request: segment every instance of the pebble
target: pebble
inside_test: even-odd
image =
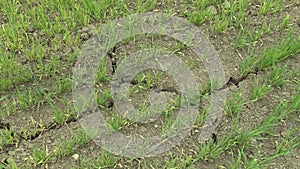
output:
[[[76,162],[79,158],[79,154],[76,154],[72,155],[72,157]]]

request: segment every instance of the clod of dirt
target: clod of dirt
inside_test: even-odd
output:
[[[80,34],[80,38],[84,41],[88,40],[91,36],[95,35],[96,31],[96,30],[95,26],[91,25],[87,26],[89,27],[84,27],[80,30],[76,32],[79,34]]]

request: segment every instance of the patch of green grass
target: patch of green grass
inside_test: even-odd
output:
[[[97,73],[96,80],[95,79],[96,83],[98,81],[102,82],[105,81],[111,81],[111,80],[108,70],[107,66],[104,59],[102,59],[99,70]]]
[[[112,117],[108,120],[108,124],[115,130],[120,130],[124,125],[128,123],[126,119],[121,116],[120,114],[116,113],[112,113]]]
[[[58,145],[58,149],[56,151],[56,155],[60,157],[61,156],[65,156],[70,154],[74,152],[75,147],[73,142],[70,140],[66,140],[62,142]]]
[[[145,0],[147,1],[141,0],[137,0],[136,3],[136,12],[139,13],[146,12],[152,10],[158,5],[158,1],[157,0],[151,1],[153,0]]]
[[[97,158],[95,160],[91,158],[85,158],[80,161],[79,165],[74,165],[73,164],[72,169],[80,169],[84,168],[95,169],[109,168],[114,167],[119,160],[120,158],[115,156],[108,152],[104,150],[102,150],[101,156]]]
[[[142,90],[146,90],[150,88],[152,86],[153,80],[153,76],[149,73],[147,74],[139,74],[137,78],[137,82],[138,88]]]
[[[77,134],[73,135],[72,140],[73,140],[76,147],[81,147],[86,144],[87,144],[89,140],[89,136],[87,135],[86,131],[85,131],[82,129],[78,129],[77,132]]]
[[[288,34],[290,35],[286,38],[283,38],[277,46],[272,47],[268,49],[265,49],[263,55],[260,59],[257,66],[258,66],[259,70],[264,70],[274,65],[278,62],[289,57],[293,57],[300,53],[300,36],[298,36],[294,34]]]
[[[213,16],[214,16],[214,12],[212,8],[207,8],[209,9],[203,9],[195,11],[192,13],[191,13],[189,17],[189,21],[193,23],[198,25],[202,25],[205,21],[212,20]]]
[[[166,119],[162,125],[161,130],[161,134],[165,134],[171,130],[172,125],[173,125],[175,120],[170,117],[168,118],[166,118]]]
[[[260,7],[259,12],[261,15],[265,15],[271,12],[274,13],[280,12],[283,9],[284,1],[278,0],[273,1],[271,0],[261,0],[260,3]]]
[[[289,80],[296,83],[298,82],[299,84],[300,80],[300,71],[296,70],[292,70],[291,72],[290,70],[289,76]]]
[[[250,134],[254,135],[258,135],[262,133],[273,135],[272,132],[275,126],[277,126],[283,118],[284,118],[288,115],[294,113],[299,108],[300,102],[300,95],[296,96],[291,100],[290,106],[286,101],[282,101],[270,114],[262,123],[262,124],[257,127],[250,132]]]
[[[270,73],[268,75],[266,79],[268,84],[272,86],[276,86],[281,87],[286,83],[286,75],[287,65],[286,65],[282,67],[276,66],[272,67],[272,69]]]
[[[17,137],[16,133],[12,132],[10,129],[6,128],[5,129],[0,131],[0,148],[1,150],[3,146],[6,145],[14,145],[18,143],[19,142],[18,139],[18,135]]]
[[[218,157],[223,153],[224,153],[224,151],[229,149],[232,144],[233,144],[229,136],[224,136],[220,138],[219,139],[217,143],[213,143],[215,142],[211,140],[206,144],[202,144],[197,153],[196,161],[200,159],[205,161],[208,160],[216,159]]]
[[[201,126],[205,121],[209,114],[210,110],[210,108],[205,109],[202,113],[200,113],[198,114],[197,121],[196,122],[197,126]]]
[[[57,124],[62,125],[66,118],[65,115],[64,111],[57,109],[55,111],[54,109],[54,114],[55,120]]]
[[[62,94],[66,92],[71,92],[72,88],[72,79],[69,77],[65,77],[64,75],[60,77],[58,77],[56,78],[55,87],[55,92],[58,94]]]
[[[234,48],[238,49],[243,47],[248,46],[250,45],[249,40],[248,34],[244,33],[243,29],[241,30],[240,30],[236,37],[235,41],[233,43]]]
[[[264,81],[263,81],[261,85],[256,75],[254,82],[252,97],[252,101],[257,101],[267,94],[271,91],[272,87],[282,87],[286,82],[286,71],[287,65],[283,66],[285,67],[273,66],[271,72],[269,72],[269,73]]]
[[[228,99],[226,100],[225,109],[225,113],[232,117],[236,117],[239,113],[242,108],[245,104],[246,103],[243,98],[244,98],[243,93],[239,92],[237,92],[232,98],[228,100]]]
[[[234,42],[234,46],[237,50],[238,49],[245,47],[253,47],[263,44],[262,37],[264,37],[268,35],[270,36],[274,34],[276,32],[280,32],[282,31],[289,26],[288,24],[290,20],[290,16],[288,13],[287,16],[281,21],[280,25],[276,26],[274,22],[276,22],[272,18],[269,22],[268,19],[267,21],[268,17],[265,17],[263,22],[260,28],[245,28],[242,26],[238,33],[235,41]]]
[[[233,30],[239,32],[234,43],[235,49],[259,50],[259,45],[263,43],[262,38],[270,36],[274,33],[283,34],[288,30],[290,24],[294,24],[292,14],[287,14],[279,24],[274,26],[274,20],[267,24],[268,19],[283,10],[285,3],[293,5],[299,4],[298,1],[289,2],[277,0],[276,1],[264,0],[255,1],[245,0],[236,1],[230,0],[226,1],[210,0],[183,2],[168,0],[163,2],[146,0],[128,1],[129,0],[81,1],[62,1],[55,0],[47,2],[21,1],[0,1],[0,13],[1,21],[0,38],[2,42],[0,46],[1,55],[0,60],[0,84],[1,102],[0,115],[5,118],[18,111],[39,111],[39,107],[49,104],[53,106],[62,94],[71,92],[72,86],[71,74],[68,73],[75,63],[80,47],[84,41],[79,30],[91,24],[107,23],[114,19],[136,12],[141,13],[159,9],[165,11],[170,15],[183,15],[196,25],[202,25],[215,35]],[[239,114],[246,101],[243,95],[239,92],[226,102],[226,113],[232,117],[233,123],[233,133],[218,138],[218,143],[209,142],[200,146],[195,158],[188,156],[179,156],[166,163],[165,168],[186,168],[200,160],[208,160],[217,159],[229,150],[236,152],[236,157],[231,164],[231,168],[260,168],[269,167],[270,162],[280,156],[285,155],[300,145],[296,130],[276,143],[276,151],[272,156],[261,158],[259,152],[252,158],[248,158],[247,154],[250,143],[254,140],[265,139],[264,134],[275,135],[273,128],[279,125],[284,118],[299,112],[299,79],[297,70],[290,73],[289,81],[286,79],[287,67],[280,67],[276,64],[284,59],[295,56],[300,53],[299,37],[294,34],[283,38],[278,45],[265,48],[262,57],[251,53],[241,66],[241,77],[253,72],[271,70],[263,81],[258,77],[254,79],[253,95],[249,102],[258,101],[264,97],[275,87],[279,91],[287,82],[291,81],[298,86],[292,100],[283,102],[272,111],[266,119],[252,130],[245,130],[239,122]],[[50,163],[58,156],[67,156],[87,144],[89,138],[83,130],[78,130],[71,140],[63,141],[54,154],[48,150],[34,149],[29,161],[34,167]],[[102,156],[95,161],[91,159],[82,159],[75,168],[113,168],[120,159],[107,152],[103,151]],[[142,92],[158,86],[162,79],[157,73],[142,73],[137,78],[137,91]],[[51,107],[56,124],[64,125],[73,112],[70,104],[63,104],[67,108]],[[251,12],[257,12],[265,17],[261,28],[251,29],[246,28],[253,21],[247,16],[254,14],[246,11],[249,5],[258,5],[259,9]],[[103,59],[96,77],[97,87],[111,81],[109,69]],[[18,144],[16,135],[8,129],[3,129],[0,134],[0,146]],[[95,99],[100,107],[110,111],[112,97],[109,90],[105,90],[96,94],[102,95]],[[180,102],[174,100],[173,104],[164,111],[166,119],[162,134],[171,127],[172,121],[172,111],[180,109]],[[112,112],[112,117],[108,122],[115,130],[119,130],[128,122],[116,112]],[[200,98],[207,96],[223,85],[212,79],[212,83],[200,89]],[[48,127],[42,120],[33,118],[32,122],[35,127],[34,133],[40,131],[46,131]],[[209,113],[209,108],[198,116],[197,123],[202,124]],[[39,87],[41,82],[46,80],[53,84],[51,89]],[[12,159],[8,159],[8,164],[3,167],[18,168],[16,164]],[[179,43],[172,52],[178,54],[185,46]],[[27,129],[22,128],[25,139],[32,135]],[[192,70],[195,66],[195,62],[193,60],[186,62]],[[90,107],[95,105],[93,101],[83,99]],[[141,109],[144,113],[148,111],[148,107],[145,103]],[[146,48],[158,45],[140,47]],[[23,87],[32,85],[32,87]]]
[[[299,129],[294,129],[290,131],[286,134],[286,135],[281,141],[281,142],[276,141],[276,153],[274,154],[280,154],[287,155],[297,147],[299,147],[300,143],[300,138],[296,136],[299,132]]]
[[[257,101],[262,98],[262,97],[266,95],[271,91],[271,87],[268,83],[264,82],[262,82],[264,83],[260,85],[259,83],[260,83],[258,78],[256,76],[255,79],[253,80],[255,80],[253,88],[252,99],[253,101]]]
[[[268,162],[273,158],[260,159],[258,153],[255,153],[254,157],[251,160],[247,155],[247,154],[244,149],[245,148],[240,148],[242,149],[238,149],[238,155],[237,159],[235,159],[230,163],[230,167],[231,169],[240,168],[254,169],[257,168],[263,168],[271,166],[272,165]]]
[[[222,33],[226,32],[229,26],[229,23],[233,22],[227,18],[226,19],[224,15],[221,17],[217,16],[216,18],[215,16],[215,23],[214,27],[216,32],[221,33]]]
[[[27,110],[35,108],[39,111],[39,107],[45,103],[53,103],[53,101],[55,93],[51,91],[47,92],[43,89],[31,87],[30,87],[26,89],[28,90],[22,91],[17,91],[17,103],[21,106],[23,110]]]
[[[159,86],[160,82],[161,84],[162,79],[161,77],[163,76],[164,72],[148,72],[144,73],[140,73],[136,76],[136,80],[138,89],[135,90],[134,93],[140,93],[141,91],[145,91],[151,88]]]
[[[2,97],[0,102],[1,102],[0,114],[2,116],[4,115],[9,116],[14,112],[16,112],[17,102],[15,100],[11,99],[12,98],[8,95],[7,95],[3,97]]]
[[[102,108],[107,108],[109,107],[109,103],[108,103],[110,99],[112,99],[111,91],[110,90],[107,90],[103,91],[98,91],[98,94],[96,94],[101,96],[96,97],[97,104]]]
[[[241,71],[241,75],[240,76],[242,77],[247,75],[253,71],[254,71],[255,68],[258,61],[258,57],[255,55],[247,57],[244,61],[240,66]]]
[[[60,157],[62,156],[66,156],[71,154],[72,153],[77,149],[87,144],[90,140],[89,134],[88,136],[86,132],[86,131],[82,129],[78,129],[76,134],[73,134],[71,140],[63,140],[63,141],[59,143],[58,147],[55,151],[55,154]]]
[[[19,168],[17,164],[16,164],[14,159],[10,157],[7,159],[7,164],[3,164],[3,163],[0,164],[0,168],[4,168],[15,169],[20,169],[20,166]]]
[[[288,13],[286,16],[280,24],[279,27],[279,31],[280,31],[287,27],[290,20],[290,16]]]
[[[242,147],[238,149],[238,155],[235,159],[233,156],[233,160],[230,163],[230,168],[264,168],[269,167],[275,165],[271,162],[275,159],[281,156],[285,156],[291,153],[291,152],[295,147],[299,146],[300,142],[299,138],[294,136],[290,136],[294,133],[299,131],[294,130],[290,132],[289,132],[286,137],[282,138],[282,142],[275,141],[276,145],[276,152],[273,154],[266,157],[261,157],[260,158],[259,153],[255,153],[254,158],[253,156],[250,160],[249,158],[246,154],[245,147]]]
[[[45,150],[37,149],[35,149],[34,147],[32,156],[30,156],[30,160],[31,162],[34,166],[34,167],[44,164],[53,160],[54,160],[53,156],[52,155],[49,151],[47,147],[46,148]]]

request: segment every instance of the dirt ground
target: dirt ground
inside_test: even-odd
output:
[[[65,122],[58,125],[53,114],[52,105],[47,102],[26,110],[17,105],[13,113],[1,116],[0,125],[2,133],[5,127],[9,127],[13,137],[17,138],[15,143],[3,145],[0,150],[0,161],[3,167],[14,168],[8,165],[8,159],[12,158],[17,166],[21,168],[47,168],[51,169],[80,168],[84,163],[93,164],[97,158],[101,158],[99,166],[90,166],[82,168],[166,168],[167,164],[177,158],[182,160],[197,157],[197,152],[203,145],[197,142],[201,129],[198,120],[186,138],[169,151],[164,153],[159,156],[133,159],[117,156],[113,156],[116,160],[115,164],[105,167],[106,161],[112,161],[103,157],[104,150],[100,147],[90,138],[86,138],[83,145],[73,147],[69,154],[58,156],[57,152],[62,143],[72,139],[82,127],[80,123],[80,119],[76,116],[72,102],[72,90],[67,90],[54,96],[53,103],[57,109],[70,113]],[[241,77],[241,65],[249,55],[247,47],[236,49],[233,45],[241,28],[231,28],[223,33],[218,33],[213,30],[214,24],[209,21],[199,26],[217,51],[222,62],[228,82],[224,90],[227,90],[227,99],[231,98],[238,92],[243,92],[243,100],[250,101],[255,78],[266,79],[271,70],[258,70]],[[283,87],[272,87],[271,92],[257,102],[249,102],[242,107],[238,121],[240,129],[249,131],[261,123],[282,100],[290,100],[293,96],[300,95],[296,89],[299,83],[290,78],[291,73],[296,73],[295,79],[300,79],[300,54],[290,57],[279,62],[277,66],[282,67],[287,64],[286,83]],[[261,55],[264,49],[275,45],[292,30],[299,35],[300,27],[297,23],[300,18],[300,3],[284,7],[281,12],[264,17],[258,14],[258,7],[254,3],[247,8],[246,17],[248,22],[244,25],[245,29],[259,30],[263,23],[263,18],[275,25],[279,25],[288,12],[291,17],[288,28],[271,34],[265,34],[254,44],[248,47],[257,54]],[[251,148],[247,147],[244,151],[248,159],[262,159],[276,154],[276,143],[280,142],[292,129],[298,130],[294,135],[299,138],[299,130],[300,118],[299,109],[296,112],[285,118],[274,129],[275,135],[263,134],[264,139],[254,139],[251,143]],[[174,39],[163,36],[157,36],[143,35],[116,45],[111,52],[106,55],[105,60],[110,78],[114,75],[114,71],[125,57],[145,47],[152,47],[156,45],[162,48],[176,48],[178,44]],[[125,135],[137,134],[143,137],[155,136],[161,134],[162,127],[167,124],[167,120],[175,120],[179,110],[171,109],[168,117],[162,116],[152,122],[147,123],[125,122],[119,132]],[[184,60],[190,67],[195,76],[200,88],[204,89],[209,83],[207,72],[198,56],[186,47],[182,47],[173,54]],[[197,160],[185,168],[230,168],[230,163],[238,157],[239,146],[232,146],[216,157]],[[6,102],[18,102],[18,92],[26,92],[32,86],[48,91],[55,90],[55,83],[58,77],[46,77],[36,84],[31,82],[25,83],[0,92],[0,98],[9,93],[9,100],[0,101],[2,111],[4,111]],[[171,75],[161,71],[148,70],[148,74],[152,72],[154,79],[160,75],[161,82],[151,86],[151,89],[160,89],[169,100],[176,100],[180,95],[178,86]],[[271,161],[273,165],[265,168],[288,169],[295,169],[300,168],[300,146],[296,146],[288,155],[279,157]],[[225,112],[212,138],[212,147],[218,143],[223,136],[234,131],[232,118]],[[67,75],[72,75],[72,69],[68,66],[68,55],[76,53],[81,46],[72,48],[66,47],[52,53],[61,56],[61,67],[67,67],[61,71]],[[92,21],[89,25],[71,33],[81,37],[79,44],[84,44],[89,36],[93,36],[93,29],[100,27],[108,21],[101,23]],[[50,154],[51,158],[36,166],[32,162],[33,152],[37,149],[47,150]],[[146,89],[131,95],[132,104],[137,108],[144,103],[150,92]],[[110,113],[117,111],[112,100],[107,99],[101,108],[108,122],[114,116]],[[203,113],[209,106],[209,91],[202,90],[204,95],[199,107],[199,114]],[[101,93],[111,88],[111,83],[99,81],[95,89]],[[183,10],[181,6],[185,6],[183,0],[172,5],[175,16],[182,16],[179,12]],[[159,5],[154,11],[166,12],[165,1],[159,1]],[[130,87],[133,92],[140,89],[137,80],[133,80]],[[20,53],[22,63],[29,66],[35,63],[22,58]],[[166,106],[176,107],[175,102],[169,101]],[[194,5],[186,5],[187,11]],[[285,4],[292,4],[288,0]],[[146,85],[145,80],[141,84]],[[79,160],[75,156],[79,154]]]

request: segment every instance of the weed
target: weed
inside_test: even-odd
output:
[[[3,114],[7,114],[5,115],[9,116],[14,112],[16,112],[17,108],[17,103],[15,100],[11,99],[9,100],[10,99],[6,99],[6,101],[3,105],[2,110],[3,108]]]
[[[248,35],[241,30],[242,31],[239,31],[238,35],[237,35],[233,45],[234,45],[234,48],[238,49],[244,47],[244,46],[248,46],[249,45],[248,38],[249,38]]]
[[[136,11],[137,13],[146,12],[151,10],[157,6],[158,2],[155,0],[154,1],[150,0],[142,1],[144,0],[137,0],[136,5]]]
[[[290,20],[290,16],[288,13],[287,15],[280,24],[279,27],[279,31],[280,31],[287,27],[288,23]]]
[[[203,124],[205,121],[210,111],[210,108],[205,109],[202,113],[200,113],[198,114],[197,123],[198,125],[199,123],[199,126]]]
[[[215,144],[213,140],[211,140],[206,144],[202,144],[200,149],[198,150],[197,151],[197,156],[194,161],[195,162],[201,159],[204,160],[210,160],[218,157],[219,156],[233,144],[231,138],[228,136],[224,136],[220,138],[216,144]]]
[[[68,140],[64,141],[59,144],[57,151],[56,149],[56,155],[59,156],[63,156],[68,155],[72,153],[74,151],[75,147],[72,141]]]
[[[243,94],[241,92],[237,92],[231,99],[226,101],[225,112],[232,117],[238,115],[243,106],[244,106],[245,102],[244,100],[243,102]]]
[[[263,168],[268,167],[272,164],[267,163],[272,159],[274,158],[270,157],[272,158],[261,159],[260,161],[259,156],[257,152],[252,159],[249,159],[249,158],[246,153],[244,149],[245,148],[240,148],[242,149],[238,149],[238,155],[237,159],[230,163],[230,168],[234,169],[237,168],[250,168],[248,169]]]
[[[268,0],[264,0],[260,2],[262,2],[262,3],[260,7],[259,13],[262,15],[265,15],[272,11],[274,13],[280,12],[281,11],[283,7],[283,2],[285,1],[278,0],[274,1]]]
[[[255,80],[253,88],[252,99],[254,101],[256,101],[260,99],[271,91],[271,86],[269,84],[265,83],[264,83],[261,85],[259,85],[259,81],[257,77],[255,77],[255,79],[253,80]]]
[[[295,55],[300,53],[300,43],[299,39],[300,37],[298,37],[292,34],[289,34],[288,38],[285,38],[280,41],[279,45],[276,46],[269,49],[265,49],[263,55],[260,59],[258,63],[258,67],[260,70],[264,70],[274,65],[279,61],[287,58],[295,56]]]
[[[53,160],[55,158],[53,158],[46,145],[46,149],[45,150],[37,149],[33,149],[33,154],[34,155],[30,156],[30,160],[33,164],[34,166],[38,166],[46,163]]]
[[[80,147],[86,144],[89,140],[89,138],[85,131],[82,129],[78,129],[77,132],[77,134],[73,136],[73,140],[75,144],[76,147]]]
[[[212,19],[214,15],[214,11],[213,10],[209,8],[210,9],[204,9],[196,11],[191,14],[190,13],[189,20],[189,21],[193,23],[198,25],[202,25],[205,21],[210,20]]]
[[[288,155],[292,150],[300,145],[300,141],[299,137],[296,136],[294,137],[291,135],[294,134],[299,131],[296,130],[298,129],[294,129],[294,130],[289,131],[285,137],[283,138],[281,142],[276,141],[275,143],[276,147],[276,154],[281,154]]]
[[[97,103],[100,107],[105,108],[109,108],[109,103],[107,102],[111,99],[112,99],[111,91],[110,90],[107,90],[103,91],[98,91],[98,95],[97,93],[98,96],[100,92],[102,95],[103,96],[97,97],[96,98]]]
[[[6,144],[10,145],[14,145],[14,144],[18,143],[18,139],[16,133],[12,132],[10,129],[6,128],[4,130],[0,132],[0,147],[1,147]]]
[[[57,94],[61,94],[65,92],[70,92],[72,88],[72,85],[71,78],[62,76],[62,77],[56,79],[56,82],[55,91]]]
[[[100,70],[97,72],[96,81],[96,82],[99,81],[101,82],[106,81],[111,81],[110,75],[109,74],[108,69],[107,67],[104,59],[102,59],[101,62],[100,66]]]
[[[64,123],[63,122],[65,121],[65,115],[64,111],[63,111],[59,109],[54,108],[56,109],[54,109],[54,114],[56,122],[56,123],[60,125]]]
[[[20,169],[15,162],[13,158],[9,158],[7,159],[8,165],[7,163],[6,168],[15,169]],[[1,163],[0,166],[1,168]],[[4,166],[3,167],[4,169]]]
[[[268,75],[267,80],[269,85],[274,86],[279,86],[279,87],[283,86],[286,82],[285,78],[286,74],[286,71],[287,65],[283,66],[285,67],[274,66],[271,71]]]
[[[116,157],[110,153],[104,150],[102,150],[102,152],[101,157],[100,157],[95,160],[94,160],[90,158],[86,158],[82,159],[79,165],[80,166],[73,166],[72,168],[76,169],[83,168],[97,169],[102,168],[112,168],[117,162],[120,158],[118,157]]]
[[[170,129],[174,121],[172,118],[167,118],[163,124],[162,125],[161,130],[161,134],[163,134],[167,133],[169,129]]]
[[[267,1],[263,1],[261,6],[260,9],[259,13],[262,15],[264,15],[271,11],[271,10],[273,6],[273,2],[268,0]]]
[[[247,75],[253,71],[254,71],[256,65],[258,61],[258,60],[257,56],[253,55],[254,56],[247,57],[241,65],[240,67],[241,71],[241,75],[242,77]]]
[[[125,119],[120,115],[117,113],[112,113],[112,117],[108,120],[108,124],[115,130],[119,130],[127,123],[126,119]]]
[[[222,18],[218,16],[215,18],[215,25],[214,27],[216,32],[221,33],[225,32],[228,28],[229,27],[229,23],[231,23],[231,20],[227,19],[229,18],[222,17]]]

